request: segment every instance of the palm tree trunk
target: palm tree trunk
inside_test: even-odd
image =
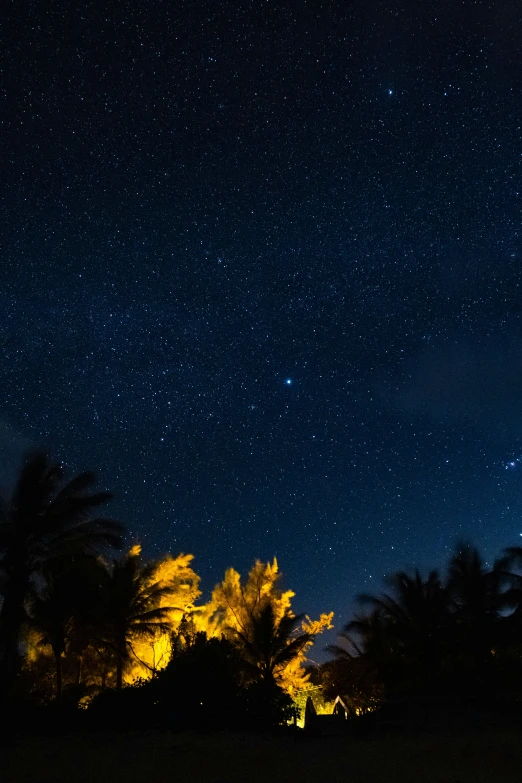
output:
[[[123,686],[123,674],[124,664],[126,660],[127,652],[127,636],[125,631],[118,627],[115,640],[116,662],[116,687],[119,691]]]
[[[75,683],[77,687],[81,684],[82,672],[82,667],[83,661],[82,656],[81,654],[77,656],[76,674]]]
[[[117,659],[116,680],[116,687],[119,691],[122,687],[123,681],[123,661],[119,655]]]
[[[56,678],[56,701],[61,704],[63,687],[62,684],[62,661],[61,654],[55,652]]]
[[[124,652],[124,647],[122,650],[121,644],[117,650],[116,667],[116,688],[121,691],[123,684],[123,674]]]
[[[273,668],[271,662],[265,662],[262,671],[262,679],[268,689],[272,687],[275,682],[275,678]]]

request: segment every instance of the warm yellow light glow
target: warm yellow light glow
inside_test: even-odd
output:
[[[294,703],[299,710],[300,716],[297,721],[297,726],[303,729],[305,721],[305,709],[307,699],[311,697],[317,715],[325,715],[332,714],[335,703],[334,701],[328,701],[324,699],[322,686],[311,686],[307,684],[302,688],[295,692],[292,696]]]
[[[190,554],[181,554],[176,557],[168,555],[159,561],[151,577],[150,583],[170,584],[175,589],[168,597],[164,597],[159,603],[160,607],[173,607],[168,616],[168,622],[171,628],[171,632],[161,634],[155,639],[136,640],[132,645],[133,657],[125,673],[125,682],[130,683],[139,678],[148,678],[168,664],[172,653],[171,633],[175,633],[183,616],[194,612],[194,602],[201,594],[199,587],[200,578],[190,566],[194,556]]]
[[[269,603],[273,609],[276,626],[288,612],[292,617],[291,602],[295,592],[281,588],[281,573],[276,559],[266,563],[257,560],[243,584],[240,575],[233,567],[228,569],[222,582],[215,587],[207,604],[195,605],[202,592],[199,587],[200,578],[192,568],[193,554],[180,554],[175,557],[168,555],[157,562],[145,586],[170,586],[169,594],[161,597],[156,608],[169,608],[166,617],[156,636],[140,636],[139,630],[128,639],[129,656],[124,663],[123,680],[128,685],[140,679],[148,679],[168,664],[172,655],[173,635],[177,635],[182,621],[191,634],[202,631],[210,637],[228,636],[234,639],[233,630],[244,632],[248,629],[250,620]],[[69,659],[67,649],[64,658],[64,684],[75,681],[89,687],[88,701],[97,690],[115,685],[115,658],[110,646],[90,645],[80,649],[74,640],[75,650]],[[283,688],[292,696],[304,688],[309,679],[304,669],[307,651],[313,643],[311,639],[302,648],[293,660],[275,669],[274,675]],[[26,660],[31,665],[49,660],[48,671],[53,671],[52,649],[41,634],[28,627],[25,636]],[[327,628],[332,628],[332,612],[313,621],[307,616],[295,633],[308,633],[315,637]],[[128,554],[132,557],[140,557],[142,547],[135,543]],[[177,642],[185,643],[182,630]],[[164,623],[169,627],[165,633]]]
[[[230,628],[244,632],[248,627],[250,617],[268,601],[272,602],[276,621],[280,621],[286,611],[291,610],[291,600],[295,594],[292,590],[283,591],[280,587],[281,574],[275,557],[272,563],[263,563],[257,559],[247,578],[246,583],[242,585],[240,575],[233,567],[226,571],[224,580],[214,588],[210,602],[193,616],[198,630],[203,630],[210,636],[226,635]],[[291,695],[303,688],[309,679],[303,667],[307,660],[306,653],[313,643],[311,640],[302,650],[296,658],[275,673],[282,687]],[[302,624],[301,630],[316,636],[326,629],[332,627],[333,612],[323,615],[316,621],[306,617]]]

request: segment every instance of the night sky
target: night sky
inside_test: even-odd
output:
[[[79,4],[46,0],[4,3],[1,77],[0,438],[6,485],[23,448],[43,444],[74,471],[93,468],[116,497],[109,513],[126,522],[149,556],[189,550],[207,593],[230,565],[245,573],[255,558],[278,557],[287,585],[296,591],[295,608],[311,614],[335,609],[338,627],[347,621],[356,593],[381,588],[383,574],[403,566],[442,566],[459,538],[470,539],[490,558],[522,536],[522,13],[519,0],[399,3],[372,1],[157,0]]]

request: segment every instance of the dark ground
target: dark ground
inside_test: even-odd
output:
[[[390,736],[378,739],[288,737],[265,737],[241,734],[138,734],[129,736],[107,734],[21,739],[2,751],[0,783],[147,783],[173,783],[180,780],[189,783],[292,783],[381,783],[482,783],[522,781],[522,734],[518,729],[492,728],[458,733],[451,731],[405,737]]]

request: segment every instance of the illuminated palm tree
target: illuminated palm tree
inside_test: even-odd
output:
[[[273,683],[281,671],[296,658],[313,638],[312,634],[296,631],[304,616],[295,616],[288,610],[278,619],[272,602],[268,601],[256,612],[251,614],[247,625],[240,630],[233,628],[229,629],[231,636],[235,641],[242,659],[248,671],[267,683]]]
[[[96,552],[105,547],[120,547],[122,539],[123,526],[111,520],[92,518],[93,509],[107,502],[112,496],[106,492],[89,493],[96,479],[92,472],[84,472],[66,483],[62,464],[53,465],[44,453],[38,452],[28,455],[11,498],[0,518],[0,588],[3,598],[0,615],[0,693],[5,696],[15,675],[19,657],[18,650],[21,626],[24,619],[27,600],[45,581],[46,572],[59,562],[72,557]]]
[[[171,612],[182,608],[160,606],[164,599],[176,591],[175,585],[155,580],[156,564],[152,563],[144,566],[140,565],[140,546],[134,546],[126,556],[119,560],[115,560],[107,577],[107,582],[103,589],[104,611],[104,641],[109,651],[116,657],[116,688],[121,689],[123,682],[123,673],[126,665],[132,658],[143,664],[134,651],[132,642],[146,638],[152,640],[172,630],[170,619]]]

